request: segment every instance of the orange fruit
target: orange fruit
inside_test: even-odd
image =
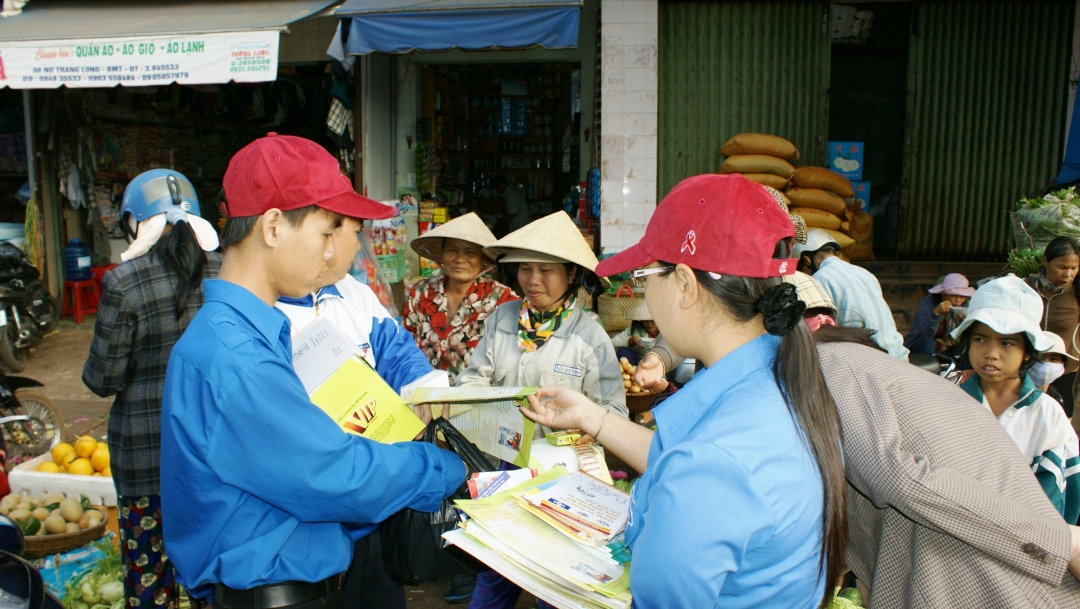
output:
[[[63,458],[65,454],[70,454],[74,455],[75,451],[74,447],[70,443],[62,442],[52,448],[51,453],[54,463],[63,463],[65,462]]]
[[[49,473],[59,473],[60,471],[59,467],[55,463],[51,462],[42,462],[36,469],[37,471]]]
[[[98,445],[97,440],[90,436],[82,436],[77,439],[74,447],[76,455],[79,457],[88,459],[96,449]]]
[[[95,471],[100,472],[110,466],[110,456],[107,445],[101,442],[90,457],[90,461]]]
[[[78,458],[70,463],[67,468],[68,473],[79,475],[84,475],[89,476],[93,474],[94,470],[89,460],[85,458]]]
[[[111,465],[107,467],[101,472],[103,477],[112,477],[111,469]]]

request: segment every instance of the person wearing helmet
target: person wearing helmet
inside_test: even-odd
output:
[[[907,361],[909,352],[903,343],[903,338],[897,331],[891,310],[883,297],[880,284],[871,272],[849,263],[839,257],[840,247],[827,231],[819,228],[807,230],[806,243],[796,243],[793,254],[798,260],[798,270],[811,275],[832,299],[837,309],[837,323],[843,326],[861,326],[874,331],[874,340],[893,357]]]
[[[118,496],[118,514],[125,571],[124,586],[128,605],[153,606],[155,602],[171,604],[178,596],[173,568],[160,543],[162,532],[159,473],[161,408],[167,362],[173,348],[203,303],[202,281],[217,276],[221,261],[216,230],[200,216],[199,200],[190,181],[179,172],[157,168],[140,175],[131,181],[122,195],[120,225],[130,243],[120,265],[104,274],[92,342],[82,375],[83,383],[100,397],[115,396],[109,417],[107,438],[111,461],[111,472]]]

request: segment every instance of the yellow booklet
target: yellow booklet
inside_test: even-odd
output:
[[[294,340],[294,366],[313,403],[325,412],[345,431],[384,443],[411,441],[424,429],[424,424],[413,411],[364,359],[355,353],[355,348],[325,319],[318,319],[302,331]]]
[[[344,431],[385,443],[392,443],[413,440],[424,428],[424,424],[393,390],[364,360],[354,356],[343,363],[322,385],[310,394],[311,401],[329,415]]]

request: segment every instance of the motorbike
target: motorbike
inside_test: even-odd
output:
[[[63,420],[55,404],[45,395],[39,392],[24,390],[44,386],[39,382],[26,377],[8,376],[0,371],[0,430],[7,449],[7,462],[10,467],[31,459],[49,451],[62,440],[64,425]]]
[[[938,375],[947,381],[954,385],[960,385],[963,379],[963,373],[958,356],[952,356],[940,353],[936,353],[932,355],[917,353],[913,353],[909,355],[909,363],[934,374]]]
[[[30,347],[39,344],[47,334],[55,330],[61,319],[62,313],[60,301],[46,290],[36,267],[28,261],[22,251],[12,243],[0,243],[0,362],[11,372],[23,371]]]

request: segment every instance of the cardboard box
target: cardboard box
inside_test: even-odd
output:
[[[828,156],[829,168],[839,173],[851,181],[861,181],[863,176],[864,148],[863,142],[850,142],[830,141],[828,145]]]
[[[395,283],[405,279],[407,274],[407,260],[404,251],[399,251],[397,254],[377,256],[380,272],[387,283]]]

